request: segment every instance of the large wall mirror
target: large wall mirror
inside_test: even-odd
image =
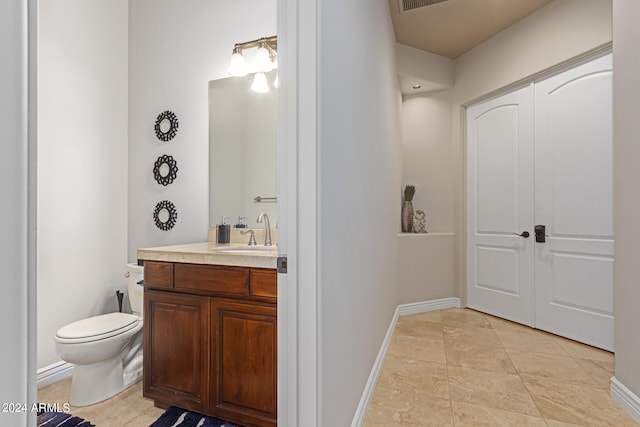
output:
[[[245,222],[249,228],[260,228],[265,226],[256,222],[259,213],[266,212],[270,219],[271,226],[275,228],[278,223],[277,197],[276,152],[277,130],[277,91],[272,84],[275,77],[275,71],[266,76],[271,90],[266,93],[258,93],[251,90],[253,75],[209,81],[210,169],[210,226],[214,227],[219,224],[222,216],[228,216],[231,226],[237,224],[239,215],[248,218]],[[261,203],[255,200],[261,198]]]

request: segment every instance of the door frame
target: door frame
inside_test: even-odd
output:
[[[278,274],[278,423],[279,427],[314,426],[320,425],[318,320],[317,273],[317,129],[317,0],[309,0],[302,4],[297,0],[277,0],[277,21],[280,84],[278,96],[278,138],[277,149],[278,177],[279,255],[287,255],[287,274]]]
[[[12,89],[7,96],[12,102],[5,113],[4,104],[1,108],[5,119],[1,120],[8,132],[9,138],[14,137],[13,143],[5,147],[5,155],[14,160],[4,172],[3,177],[9,182],[2,190],[3,197],[9,202],[10,208],[0,214],[3,225],[3,235],[7,242],[6,247],[12,247],[12,253],[5,252],[1,263],[7,285],[4,299],[0,303],[0,309],[5,314],[4,318],[11,318],[13,323],[0,334],[4,341],[10,343],[0,360],[11,372],[4,378],[10,388],[1,393],[4,402],[13,402],[30,407],[37,402],[37,354],[36,350],[37,338],[36,233],[37,181],[36,177],[37,149],[37,0],[12,0],[5,8],[6,16],[13,20],[0,32],[9,39],[0,47],[3,53],[11,51],[6,60],[9,72],[3,74],[3,85]],[[16,425],[36,426],[36,412],[16,411],[4,415]]]
[[[278,277],[278,347],[278,415],[280,427],[304,425],[311,427],[318,425],[318,399],[317,296],[316,231],[317,227],[316,192],[316,54],[317,29],[316,18],[317,0],[310,0],[299,10],[297,0],[277,0],[281,85],[279,90],[278,149],[279,223],[280,227],[279,252],[288,255],[289,274]],[[25,221],[19,225],[24,232],[20,237],[25,250],[19,259],[24,262],[16,268],[16,275],[26,279],[26,291],[22,279],[15,282],[23,289],[15,298],[26,314],[16,325],[27,332],[10,357],[26,360],[25,365],[18,367],[18,372],[26,372],[26,387],[15,390],[16,402],[26,402],[30,405],[37,401],[36,358],[36,186],[36,116],[37,0],[28,0],[19,3],[24,19],[15,31],[25,37],[20,41],[24,62],[22,68],[27,74],[22,90],[25,107],[20,116],[24,121],[16,125],[25,137],[20,142],[28,147],[18,146],[15,151],[25,156],[25,164],[18,166],[25,182],[20,181],[15,193],[25,200]],[[35,413],[15,414],[32,426],[36,423]]]

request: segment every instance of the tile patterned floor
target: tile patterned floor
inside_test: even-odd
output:
[[[614,361],[613,354],[546,333],[467,309],[450,309],[400,317],[365,421],[365,427],[419,426],[539,426],[544,427],[593,426],[638,426],[635,422],[610,399],[609,380],[613,373]],[[154,407],[152,401],[142,397],[141,382],[117,396],[90,407],[72,408],[71,412],[101,427],[148,426],[162,414],[163,410]],[[70,395],[70,378],[38,390],[39,402],[67,403]]]
[[[148,426],[160,417],[164,412],[164,410],[153,407],[153,401],[142,397],[142,381],[138,383],[116,396],[97,404],[85,407],[71,407],[71,413],[86,420],[99,427],[141,427]],[[72,379],[68,378],[38,390],[38,401],[45,403],[56,403],[63,404],[69,402]]]
[[[637,426],[633,419],[615,404],[609,396],[609,381],[614,371],[614,354],[468,309],[448,309],[401,317],[398,321],[365,422],[365,427],[418,426],[544,426],[555,427],[578,426]]]

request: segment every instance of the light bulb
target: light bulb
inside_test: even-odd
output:
[[[269,91],[269,88],[267,83],[266,76],[264,73],[256,73],[254,77],[253,83],[251,87],[252,90],[259,93],[265,93]]]
[[[268,72],[272,70],[272,65],[271,60],[268,49],[263,45],[257,49],[255,60],[255,71],[261,73]]]
[[[231,59],[230,64],[228,71],[232,76],[247,76],[247,71],[245,65],[244,57],[239,49],[234,49]]]
[[[276,77],[273,84],[275,88],[278,88],[278,74],[276,74]]]

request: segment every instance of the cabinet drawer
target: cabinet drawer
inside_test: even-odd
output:
[[[234,267],[216,266],[193,265],[187,264],[176,264],[175,269],[175,289],[188,289],[199,290],[224,295],[247,296],[249,293],[249,270],[245,268]]]
[[[144,282],[145,286],[161,287],[166,288],[172,288],[174,279],[174,264],[172,263],[152,261],[144,261]]]
[[[261,269],[251,269],[250,288],[250,295],[255,297],[266,298],[270,298],[274,299],[277,298],[277,274],[275,270]]]

